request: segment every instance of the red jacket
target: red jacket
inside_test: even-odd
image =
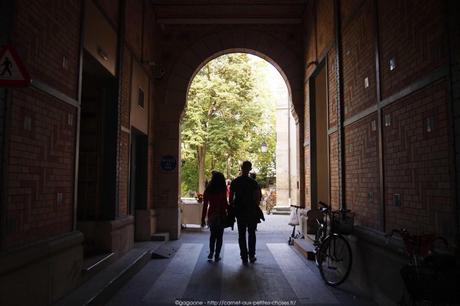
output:
[[[204,193],[204,197],[202,215],[202,224],[207,216],[208,218],[208,222],[216,217],[221,216],[226,216],[229,209],[229,205],[227,199],[226,191],[221,192],[213,194],[214,193],[209,193],[205,191]],[[209,210],[208,208],[209,205]]]

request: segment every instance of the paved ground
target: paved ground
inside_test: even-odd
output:
[[[180,240],[170,242],[165,246],[175,254],[168,259],[153,259],[120,290],[108,304],[112,306],[125,305],[351,305],[373,305],[373,303],[364,297],[346,283],[337,288],[332,288],[324,284],[314,263],[306,260],[287,243],[292,227],[287,225],[288,216],[280,215],[270,215],[265,222],[260,225],[257,232],[257,262],[244,267],[239,257],[239,250],[236,231],[225,230],[222,262],[207,262],[209,231],[188,230],[184,232]]]

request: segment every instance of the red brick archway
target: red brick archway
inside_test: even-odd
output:
[[[169,155],[175,156],[179,161],[179,144],[180,140],[179,129],[180,119],[185,107],[187,92],[194,75],[210,60],[224,54],[236,52],[245,52],[261,57],[276,67],[286,82],[289,94],[289,99],[292,104],[298,129],[299,140],[303,138],[303,64],[301,53],[297,54],[285,45],[289,42],[273,35],[258,31],[242,30],[232,31],[223,31],[204,36],[197,40],[190,46],[184,46],[183,51],[171,63],[165,72],[165,80],[161,80],[162,86],[158,87],[156,116],[154,120],[156,137],[161,137],[162,141],[157,143],[153,168],[153,174],[156,184],[152,185],[153,191],[153,208],[157,211],[158,231],[169,231],[173,239],[178,237],[179,232],[178,207],[177,203],[179,191],[179,173],[177,168],[173,171],[168,172],[161,170],[159,166],[162,156]],[[301,181],[299,186],[303,186],[303,163],[299,162],[298,175]],[[303,160],[303,150],[298,150],[299,161]],[[302,202],[303,189],[300,193]]]

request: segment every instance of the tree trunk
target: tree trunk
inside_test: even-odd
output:
[[[226,164],[226,178],[229,179],[230,179],[231,175],[230,173],[231,165],[231,158],[228,154]]]
[[[205,166],[206,148],[206,144],[202,146],[198,147],[197,151],[198,163],[198,192],[202,194],[203,192],[204,194],[205,186],[205,179],[206,181],[205,172]]]

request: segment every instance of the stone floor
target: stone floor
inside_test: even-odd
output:
[[[309,262],[287,243],[292,227],[287,225],[289,215],[269,215],[264,223],[260,224],[257,233],[257,262],[244,267],[241,263],[237,241],[237,232],[229,229],[225,231],[222,258],[220,262],[207,262],[209,230],[189,229],[183,232],[180,240],[168,242],[164,247],[174,253],[171,257],[164,259],[153,259],[122,288],[107,304],[112,306],[125,305],[351,305],[375,305],[350,284],[346,283],[337,288],[326,286],[321,279],[314,262]]]

